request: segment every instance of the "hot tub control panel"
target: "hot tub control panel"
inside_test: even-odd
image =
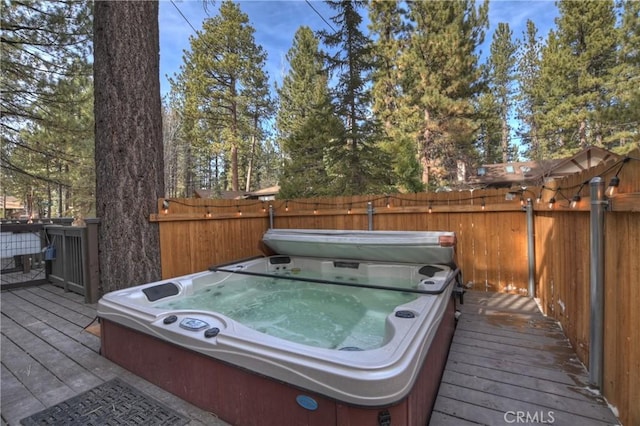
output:
[[[161,320],[158,320],[157,325],[161,325],[163,329],[168,330],[179,335],[186,336],[183,330],[190,332],[203,332],[204,339],[211,339],[217,337],[224,327],[224,323],[214,318],[202,318],[169,314]]]

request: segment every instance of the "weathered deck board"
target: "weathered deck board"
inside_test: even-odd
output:
[[[197,408],[132,374],[99,355],[100,340],[83,329],[92,322],[96,315],[96,305],[85,305],[83,297],[73,293],[66,293],[60,288],[49,285],[4,291],[0,296],[2,318],[1,325],[1,413],[2,425],[18,425],[21,419],[83,392],[115,377],[119,377],[147,394],[191,419],[190,425],[227,425],[211,414]]]
[[[430,425],[435,426],[453,424],[482,424],[486,425],[517,424],[518,414],[530,424],[549,423],[556,425],[589,425],[600,426],[619,423],[602,397],[589,390],[587,371],[579,361],[557,322],[543,316],[532,299],[513,295],[493,293],[466,292],[464,305],[458,306],[462,313],[454,337]]]

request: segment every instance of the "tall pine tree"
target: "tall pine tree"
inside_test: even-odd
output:
[[[266,60],[266,52],[255,43],[254,32],[247,15],[241,11],[237,3],[228,0],[221,3],[219,15],[204,21],[203,30],[190,40],[191,49],[185,52],[183,65],[180,73],[173,81],[173,87],[184,96],[184,110],[185,132],[194,145],[193,153],[199,164],[195,171],[199,176],[200,187],[240,191],[240,151],[248,155],[251,151],[251,133],[255,134],[255,118],[257,113],[259,121],[265,119],[264,110],[256,104],[256,93],[264,93],[264,87],[268,81],[263,70]],[[247,174],[246,168],[243,174],[246,183]]]
[[[63,0],[35,0],[27,2],[3,2],[0,29],[2,48],[2,70],[0,74],[0,169],[4,192],[20,197],[25,201],[29,213],[44,215],[57,214],[89,214],[93,209],[93,189],[88,186],[85,172],[93,169],[93,116],[83,112],[92,110],[90,49],[92,16],[92,4]]]
[[[477,47],[483,42],[485,30],[488,24],[488,5],[487,1],[477,8],[474,0],[458,0],[443,2],[429,2],[417,1],[409,2],[409,16],[413,24],[409,48],[400,60],[404,75],[403,101],[413,112],[412,120],[417,124],[415,130],[418,143],[418,154],[422,168],[422,182],[430,189],[455,178],[460,162],[467,164],[475,162],[474,139],[479,126],[474,118],[475,109],[474,98],[482,92],[482,73],[478,63]]]
[[[517,67],[517,78],[519,89],[517,97],[517,104],[516,111],[520,124],[518,131],[522,144],[525,148],[525,155],[531,159],[537,160],[542,158],[543,154],[539,138],[539,125],[537,112],[544,101],[544,96],[540,90],[541,57],[542,43],[534,22],[528,19],[518,54]]]
[[[496,102],[498,116],[501,122],[500,137],[500,143],[501,159],[503,163],[514,160],[515,155],[510,143],[510,126],[509,122],[511,114],[511,107],[513,103],[514,81],[515,81],[514,70],[516,62],[516,52],[517,48],[512,39],[512,32],[507,23],[499,23],[494,34],[490,48],[489,67],[489,72],[490,90]]]
[[[388,154],[392,161],[394,184],[399,189],[411,192],[417,192],[423,190],[415,140],[411,127],[404,118],[407,112],[403,108],[403,104],[399,102],[402,92],[402,71],[399,65],[399,59],[407,44],[407,29],[403,19],[406,13],[399,0],[373,0],[369,4],[370,29],[374,38],[373,47],[373,53],[374,69],[372,75],[372,109],[376,117],[383,125],[383,133],[380,147]]]
[[[278,139],[284,158],[279,196],[283,198],[316,197],[329,194],[331,181],[326,169],[326,148],[330,143],[341,135],[341,123],[335,118],[328,87],[328,78],[319,49],[319,42],[309,27],[300,27],[294,36],[293,45],[286,55],[290,68],[288,73],[283,79],[282,86],[278,90],[280,104],[277,117]]]
[[[157,211],[158,199],[164,196],[163,156],[159,67],[159,49],[158,2],[96,2],[94,25],[94,64],[95,100],[94,105],[96,142],[95,149],[96,171],[96,211],[100,219],[99,236],[100,289],[103,293],[157,280],[161,278],[159,225],[149,221],[149,216]]]
[[[542,107],[541,125],[542,139],[547,152],[560,157],[569,155],[588,146],[602,146],[607,129],[603,114],[608,102],[607,86],[611,68],[615,65],[617,41],[616,37],[613,1],[585,1],[579,2],[563,0],[558,2],[560,15],[557,19],[557,30],[550,32],[547,43],[542,53],[541,74],[543,86],[548,95],[546,105]]]
[[[607,86],[607,90],[610,95],[608,108],[605,114],[605,118],[609,132],[604,135],[604,145],[623,153],[640,146],[640,93],[640,1],[623,1],[618,7],[621,15],[619,28],[617,29],[618,47],[616,58],[616,65],[610,69],[610,76]]]
[[[320,34],[330,53],[325,56],[328,68],[337,79],[333,94],[337,114],[342,121],[345,132],[329,146],[330,167],[329,172],[333,177],[332,192],[337,195],[359,194],[384,191],[390,183],[388,172],[380,168],[380,164],[389,164],[389,160],[377,145],[380,135],[379,127],[371,113],[370,74],[373,66],[371,52],[371,40],[361,31],[362,17],[358,11],[364,6],[365,1],[326,1],[336,14],[331,18],[337,28],[336,32],[321,31]]]

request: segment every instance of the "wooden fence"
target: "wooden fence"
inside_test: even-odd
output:
[[[371,224],[373,230],[454,230],[458,236],[457,257],[466,283],[474,290],[507,292],[528,295],[529,276],[527,242],[527,217],[522,203],[528,198],[532,200],[535,253],[534,281],[536,294],[545,313],[559,321],[583,363],[588,366],[589,359],[590,271],[590,216],[589,179],[601,175],[607,184],[616,173],[620,179],[619,193],[609,199],[609,208],[605,215],[605,309],[603,393],[618,410],[623,424],[640,424],[640,322],[640,180],[640,152],[635,151],[628,162],[603,164],[586,172],[548,183],[543,187],[516,191],[494,190],[266,201],[244,200],[178,199],[158,200],[158,212],[149,219],[160,224],[162,274],[167,278],[203,270],[212,265],[260,254],[259,242],[270,225],[270,209],[274,228],[348,229],[367,230]],[[575,194],[582,196],[577,206],[571,209],[570,204]]]

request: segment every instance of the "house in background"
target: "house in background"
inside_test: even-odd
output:
[[[278,185],[269,187],[250,192],[236,191],[222,191],[219,195],[216,191],[210,190],[194,190],[194,198],[212,198],[232,200],[235,199],[255,199],[265,201],[274,200],[280,188]]]
[[[280,188],[278,185],[273,186],[246,193],[245,194],[244,198],[249,199],[256,199],[262,201],[269,201],[274,200],[278,193]]]
[[[236,199],[243,199],[244,192],[240,191],[219,191],[202,189],[194,190],[194,198],[219,199],[231,200]]]
[[[0,208],[2,208],[2,214],[0,214],[0,218],[9,219],[28,218],[24,204],[24,203],[17,198],[13,196],[7,195],[2,195],[2,204]]]
[[[589,147],[571,157],[560,159],[520,162],[515,162],[481,165],[474,174],[468,177],[463,183],[471,187],[492,188],[510,188],[542,185],[549,179],[559,178],[592,168],[605,161],[617,161],[623,158],[614,153],[598,147]]]

